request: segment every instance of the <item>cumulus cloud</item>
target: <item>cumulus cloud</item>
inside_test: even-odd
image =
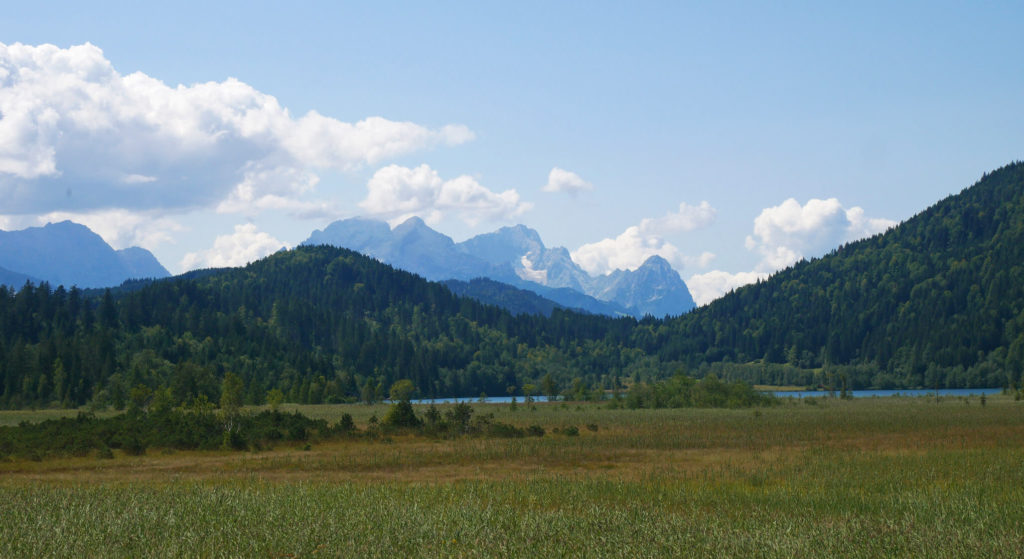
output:
[[[723,295],[731,290],[767,277],[771,273],[791,265],[805,258],[820,257],[837,246],[882,232],[896,225],[895,221],[882,218],[868,218],[861,207],[844,208],[837,198],[812,199],[803,205],[791,198],[776,206],[765,208],[754,220],[753,233],[746,238],[745,247],[759,255],[760,260],[753,271],[734,274],[718,270],[691,276],[686,282],[697,303],[704,304]]]
[[[588,191],[593,189],[593,185],[583,179],[576,173],[562,169],[558,167],[553,167],[549,174],[548,181],[546,185],[541,188],[545,192],[567,192],[574,195],[582,191]]]
[[[821,256],[838,245],[882,232],[895,225],[895,221],[877,218],[866,218],[861,207],[844,208],[836,198],[823,199],[812,199],[803,205],[791,198],[776,206],[764,209],[754,221],[753,234],[746,238],[746,249],[758,252],[762,258],[757,271],[772,272],[793,264],[801,259]]]
[[[759,272],[742,272],[734,274],[718,270],[714,270],[701,274],[695,274],[691,276],[685,282],[693,298],[697,305],[703,305],[726,294],[732,290],[768,277],[769,273]]]
[[[222,211],[241,211],[294,204],[285,201],[307,195],[316,186],[315,168],[348,171],[437,145],[453,145],[472,140],[473,132],[459,124],[430,129],[417,124],[372,117],[350,124],[312,111],[295,118],[276,99],[236,79],[190,85],[170,86],[141,72],[120,75],[99,48],[88,43],[64,49],[51,45],[0,44],[0,199],[4,200],[4,211],[11,214],[37,214],[52,211],[82,212],[112,208],[133,209],[217,207]],[[296,211],[310,210],[300,204]]]
[[[582,268],[592,275],[607,274],[617,269],[634,270],[650,257],[656,255],[663,257],[674,266],[679,268],[696,263],[709,263],[715,256],[710,253],[705,253],[695,259],[682,254],[680,250],[664,238],[666,234],[678,232],[687,232],[709,225],[715,219],[716,211],[708,202],[704,201],[695,207],[682,202],[678,210],[657,218],[645,218],[638,225],[629,227],[621,234],[614,238],[607,238],[597,242],[583,245],[571,253],[572,259]]]
[[[258,213],[264,210],[280,210],[295,216],[305,218],[337,218],[341,212],[328,203],[320,201],[306,201],[296,198],[292,194],[312,191],[319,182],[319,176],[306,170],[283,166],[271,168],[250,164],[243,174],[243,178],[225,199],[220,202],[215,210],[219,213]]]
[[[255,224],[241,224],[235,226],[233,234],[217,236],[211,249],[186,254],[181,263],[183,270],[189,270],[200,268],[241,266],[271,254],[287,246],[267,233],[258,231]]]
[[[395,224],[413,216],[419,216],[429,223],[436,223],[448,215],[454,216],[471,225],[484,221],[498,221],[507,220],[529,210],[532,204],[521,201],[518,193],[511,189],[499,193],[489,190],[472,177],[464,175],[448,180],[443,180],[436,171],[424,164],[414,168],[392,165],[379,169],[367,183],[368,195],[359,205],[368,213],[385,218]]]

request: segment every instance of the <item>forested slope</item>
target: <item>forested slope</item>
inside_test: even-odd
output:
[[[957,195],[950,196],[884,234],[843,246],[823,258],[798,264],[762,282],[739,289],[701,309],[659,327],[647,348],[665,359],[684,359],[691,363],[728,361],[739,362],[785,363],[805,368],[841,365],[855,386],[932,386],[1003,385],[1009,379],[1019,383],[1024,359],[1024,164],[1015,163],[985,175],[979,182]],[[747,373],[755,376],[762,368],[753,367]]]
[[[861,387],[948,387],[1021,385],[1024,362],[1024,164],[1015,163],[984,176],[976,185],[940,202],[885,234],[844,246],[821,259],[800,263],[758,284],[747,286],[687,315],[669,320],[615,318],[551,309],[549,317],[510,312],[455,295],[445,287],[348,250],[316,245],[283,251],[242,268],[203,271],[165,280],[129,282],[114,290],[87,292],[44,284],[0,291],[0,407],[99,404],[121,406],[134,386],[169,389],[176,404],[204,396],[216,402],[225,372],[235,372],[244,382],[246,403],[261,403],[270,389],[281,389],[287,401],[311,403],[381,398],[394,380],[410,378],[423,396],[503,395],[508,393],[569,391],[575,398],[637,381],[668,377],[678,372],[759,383]]]
[[[245,381],[247,402],[259,403],[269,389],[280,388],[291,402],[341,401],[350,398],[379,399],[395,379],[412,378],[422,395],[504,395],[509,387],[550,374],[554,384],[604,385],[640,356],[624,346],[636,322],[632,319],[615,319],[553,310],[550,317],[524,315],[516,317],[504,310],[453,295],[447,288],[344,249],[320,246],[281,252],[243,268],[220,270],[186,278],[130,284],[119,291],[87,294],[75,289],[24,286],[19,292],[0,290],[0,363],[3,382],[0,404],[11,407],[52,404],[78,405],[94,400],[121,405],[132,386],[170,387],[178,403],[203,394],[215,402],[225,370],[235,372]]]

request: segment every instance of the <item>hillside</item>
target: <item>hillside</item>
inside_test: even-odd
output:
[[[290,402],[333,402],[359,398],[378,400],[399,377],[412,379],[423,396],[498,394],[551,374],[552,386],[610,386],[614,376],[642,357],[623,348],[636,321],[552,310],[550,318],[529,315],[515,316],[502,309],[453,295],[447,288],[346,249],[318,246],[281,252],[243,268],[196,273],[184,278],[132,283],[119,290],[102,292],[24,287],[18,292],[0,290],[0,365],[4,374],[0,406],[17,407],[52,404],[80,405],[90,401],[122,406],[135,386],[169,389],[176,404],[203,395],[216,402],[221,379],[227,370],[237,373],[246,384],[246,402],[257,403],[274,387],[283,391]]]
[[[531,291],[516,288],[512,286],[486,278],[477,278],[467,282],[453,279],[442,282],[452,293],[462,297],[469,297],[488,305],[494,305],[507,310],[514,315],[527,314],[550,316],[554,309],[564,307]]]
[[[166,391],[176,404],[202,396],[216,402],[221,380],[229,370],[244,379],[246,403],[258,403],[275,387],[291,402],[312,403],[379,399],[395,379],[410,378],[422,396],[464,396],[522,394],[526,386],[583,397],[590,392],[670,376],[680,371],[756,383],[863,388],[1021,386],[1024,367],[1024,164],[1016,163],[985,175],[976,185],[942,201],[886,233],[838,248],[823,258],[800,263],[760,283],[744,287],[688,315],[670,320],[614,318],[550,308],[550,316],[530,314],[528,308],[545,312],[549,303],[495,285],[478,285],[498,302],[509,296],[528,307],[521,315],[454,294],[446,287],[348,250],[325,246],[308,246],[281,252],[242,268],[197,271],[178,278],[129,282],[114,290],[51,289],[29,285],[0,291],[0,407],[96,404],[122,406],[135,387]]]
[[[660,326],[647,347],[665,359],[682,359],[692,364],[728,361],[735,363],[758,362],[743,373],[757,381],[804,384],[809,378],[772,378],[765,363],[785,363],[803,368],[826,367],[844,375],[852,387],[955,386],[1001,386],[1010,381],[1020,385],[1024,359],[1024,163],[1015,163],[989,173],[971,187],[936,204],[884,234],[840,247],[823,258],[802,262],[762,282],[742,288],[697,311]]]

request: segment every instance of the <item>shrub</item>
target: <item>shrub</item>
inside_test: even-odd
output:
[[[354,422],[352,416],[348,413],[344,413],[338,422],[335,427],[335,431],[341,433],[349,433],[355,430]]]
[[[383,420],[385,426],[397,428],[413,428],[421,426],[422,422],[416,415],[409,401],[403,400],[391,406]]]
[[[225,430],[223,437],[222,448],[226,450],[244,450],[248,447],[246,439],[242,433],[234,429]]]
[[[525,434],[523,430],[512,425],[498,422],[493,423],[488,423],[485,430],[485,434],[490,437],[503,438],[516,438],[523,437]]]
[[[445,411],[445,419],[452,429],[459,433],[463,433],[468,431],[470,420],[474,411],[472,407],[465,403],[458,403]]]
[[[132,435],[127,435],[121,441],[121,449],[127,454],[133,456],[140,456],[145,454],[146,449],[146,445],[139,437]]]

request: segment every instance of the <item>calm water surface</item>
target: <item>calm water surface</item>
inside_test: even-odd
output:
[[[891,397],[896,396],[911,397],[934,396],[936,391],[924,389],[903,389],[899,390],[851,390],[851,395],[856,398],[875,397]],[[413,400],[412,404],[436,404],[465,402],[470,403],[510,403],[513,398],[508,396],[500,397],[487,397],[483,399],[476,397],[446,398]],[[1002,392],[1002,388],[972,388],[968,389],[938,389],[939,396],[974,396],[998,394]],[[820,390],[811,391],[772,391],[771,393],[780,398],[788,398],[824,397],[832,394],[838,396],[839,391],[831,392]],[[546,396],[534,397],[536,402],[547,402]],[[519,403],[524,403],[524,397],[518,396],[514,399]]]
[[[894,389],[892,390],[851,390],[851,395],[856,398],[871,397],[884,397],[901,396],[910,397],[933,396],[937,393],[935,389]],[[938,389],[938,395],[943,396],[974,396],[998,394],[1002,392],[1002,388],[971,388],[967,389]],[[839,391],[831,392],[820,390],[812,391],[776,391],[770,392],[779,398],[791,397],[796,398],[829,396],[831,394],[838,395]]]

